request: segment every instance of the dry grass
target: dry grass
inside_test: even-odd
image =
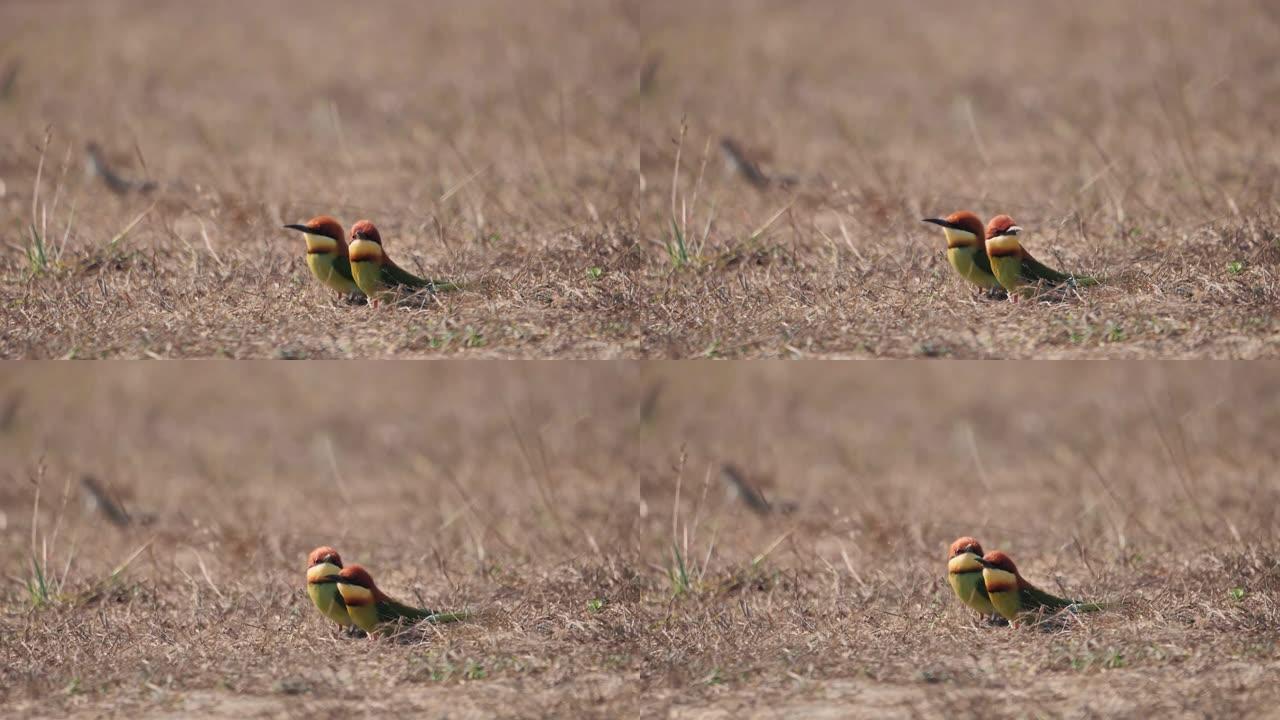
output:
[[[382,4],[353,13],[340,4],[221,3],[204,7],[112,0],[95,4],[10,2],[0,9],[0,121],[0,204],[8,217],[0,260],[0,353],[9,356],[125,356],[345,357],[455,354],[546,357],[851,356],[1247,357],[1274,354],[1280,342],[1280,216],[1274,42],[1280,20],[1268,2],[1089,2],[1082,5],[829,2],[542,2],[534,13],[518,3]],[[336,306],[305,272],[298,239],[279,227],[322,211],[376,219],[404,264],[466,281],[468,289],[419,310]],[[1015,306],[974,300],[944,262],[940,237],[918,219],[961,207],[1017,216],[1033,253],[1074,271],[1106,274],[1107,284],[1058,301]],[[123,180],[157,182],[154,192],[115,194],[107,182],[83,178],[84,145],[97,141]],[[725,169],[719,142],[732,137],[759,163],[770,186]]]
[[[183,367],[18,368],[0,378],[0,451],[9,460],[0,490],[0,576],[0,702],[20,716],[390,712],[435,715],[763,717],[1263,716],[1280,701],[1277,443],[1277,368],[1273,365],[822,365],[800,373],[790,366],[558,365],[289,366]],[[304,554],[324,541],[371,567],[390,591],[432,605],[476,608],[479,619],[404,643],[336,639],[302,594]],[[943,580],[945,545],[964,532],[1012,552],[1029,576],[1052,590],[1124,604],[1051,631],[983,627],[953,599]],[[727,496],[717,468],[729,461],[781,511],[761,516]],[[133,519],[124,529],[82,501],[81,475],[92,474]],[[37,607],[23,586],[33,575],[28,549],[64,583]],[[101,580],[140,547],[145,548],[114,583]],[[341,397],[317,392],[332,383],[345,387]]]

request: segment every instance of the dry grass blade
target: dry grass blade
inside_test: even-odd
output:
[[[472,172],[466,177],[448,189],[440,196],[439,200],[440,204],[446,202],[457,193],[489,169],[492,165],[485,165]]]

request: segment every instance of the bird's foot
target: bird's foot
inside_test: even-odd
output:
[[[1010,624],[1007,619],[997,614],[991,614],[985,618],[987,626],[1007,626]]]

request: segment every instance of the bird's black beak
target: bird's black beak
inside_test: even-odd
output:
[[[297,230],[306,233],[311,231],[306,225],[302,224],[289,224],[282,226],[286,229]]]
[[[924,218],[922,221],[940,226],[944,228],[957,229],[953,223],[941,218]]]

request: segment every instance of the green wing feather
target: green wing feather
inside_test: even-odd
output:
[[[458,290],[460,286],[448,281],[423,279],[401,268],[387,258],[382,265],[382,273],[383,281],[390,285],[399,285],[414,288],[428,288],[433,291],[451,291]]]
[[[1084,286],[1097,284],[1097,280],[1091,277],[1066,274],[1055,270],[1041,263],[1024,251],[1021,263],[1021,276],[1029,281],[1034,282],[1038,280],[1043,280],[1054,283],[1061,283],[1069,281],[1073,281],[1078,285]]]
[[[337,253],[333,261],[333,269],[344,279],[354,282],[354,279],[349,258],[345,253]]]
[[[1033,609],[1037,607],[1043,607],[1053,610],[1057,610],[1065,608],[1070,608],[1079,612],[1095,612],[1104,609],[1104,605],[1097,603],[1090,603],[1058,597],[1032,586],[1025,586],[1020,591],[1023,609]]]
[[[388,622],[403,618],[410,621],[417,621],[436,614],[431,610],[412,607],[399,602],[393,599],[387,598],[376,603],[379,622]]]
[[[429,281],[418,277],[402,269],[389,259],[385,259],[381,266],[382,279],[386,284],[393,285],[400,285],[414,288],[429,287]]]
[[[1034,609],[1038,607],[1045,607],[1051,609],[1059,609],[1071,605],[1073,601],[1055,596],[1031,586],[1027,586],[1020,589],[1021,601],[1024,609]]]
[[[972,262],[978,269],[990,275],[994,275],[990,261],[985,246],[981,246],[973,254]]]
[[[435,624],[458,622],[468,619],[470,615],[468,611],[445,612],[413,607],[389,598],[385,598],[376,604],[379,622],[393,622],[402,619],[412,622],[424,621]]]

